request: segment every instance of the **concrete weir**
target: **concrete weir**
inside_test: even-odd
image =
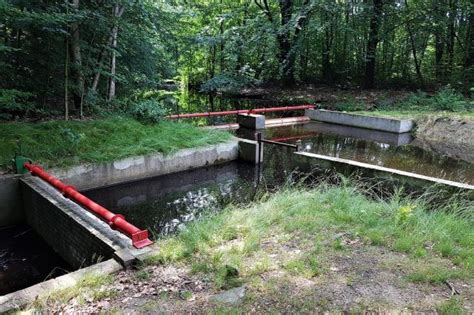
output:
[[[0,227],[26,221],[46,242],[57,253],[75,269],[82,268],[77,271],[4,296],[0,296],[0,313],[31,302],[40,295],[45,295],[56,289],[70,287],[91,271],[98,271],[103,274],[112,273],[129,266],[149,253],[151,248],[138,250],[133,247],[130,239],[119,232],[110,228],[106,223],[74,202],[66,198],[57,190],[39,178],[31,175],[9,175],[0,177]],[[232,161],[239,158],[239,140],[234,138],[225,143],[197,148],[181,150],[168,155],[158,153],[153,155],[134,157],[108,163],[75,167],[68,169],[54,169],[48,171],[68,184],[74,186],[79,190],[85,190],[193,169]]]
[[[91,213],[69,199],[64,197],[60,192],[39,178],[32,176],[25,176],[21,181],[22,197],[23,195],[27,223],[65,260],[75,269],[90,265],[104,259],[108,259],[126,252],[128,257],[134,257],[146,251],[137,250],[132,247],[130,239],[117,231],[110,228],[107,224]],[[124,265],[132,262],[124,261]]]
[[[350,160],[304,152],[294,152],[295,162],[302,171],[309,171],[316,168],[325,169],[333,169],[342,174],[346,175],[350,175],[357,172],[365,176],[373,178],[378,178],[384,180],[394,180],[401,184],[407,185],[408,187],[423,188],[436,185],[441,186],[453,191],[466,193],[468,199],[474,199],[474,186],[467,184],[436,178],[408,172]]]
[[[409,132],[414,128],[414,123],[410,120],[403,120],[388,118],[345,113],[336,111],[322,110],[310,110],[305,110],[305,116],[307,116],[314,120],[331,123],[356,127],[383,131],[395,133],[404,133]]]

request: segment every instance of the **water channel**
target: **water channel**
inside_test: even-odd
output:
[[[292,182],[294,171],[291,161],[291,150],[265,144],[264,149],[264,163],[260,167],[247,163],[238,161],[124,184],[101,188],[84,192],[87,196],[113,211],[125,215],[129,221],[141,228],[149,229],[155,239],[160,236],[178,231],[185,227],[186,223],[209,213],[221,210],[230,204],[245,204],[251,201],[261,192],[274,190],[284,184]],[[264,133],[264,138],[283,142],[294,143],[301,139],[304,151],[348,159],[466,183],[474,184],[474,168],[471,164],[435,154],[411,144],[413,139],[409,134],[399,135],[336,125],[312,122],[300,125],[267,129]],[[71,271],[67,264],[47,246],[43,240],[26,225],[0,229],[0,295],[5,294]],[[256,101],[244,100],[214,100],[212,107],[203,99],[199,98],[180,106],[180,112],[191,112],[255,107]],[[230,118],[200,119],[192,121],[196,124],[219,123],[234,122],[235,116]],[[254,138],[254,132],[238,131],[238,135],[248,138]],[[262,101],[259,106],[289,105]]]

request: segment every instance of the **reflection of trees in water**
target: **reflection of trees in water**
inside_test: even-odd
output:
[[[348,137],[328,135],[319,135],[312,138],[303,140],[303,150],[309,152],[368,163],[370,164],[392,168],[440,178],[447,178],[453,180],[472,183],[474,179],[474,170],[472,166],[467,163],[447,157],[439,155],[424,149],[411,145],[394,146],[389,144],[369,141]]]
[[[8,253],[7,250],[0,250],[0,271],[2,271],[5,267],[5,266],[7,263],[7,257]]]
[[[245,202],[249,195],[248,190],[252,186],[243,180],[232,179],[204,187],[200,187],[186,192],[180,192],[169,194],[165,197],[157,199],[151,202],[147,202],[122,209],[122,213],[131,221],[143,228],[148,228],[157,234],[166,235],[184,227],[186,223],[197,219],[206,213],[222,210],[227,205],[233,202]]]

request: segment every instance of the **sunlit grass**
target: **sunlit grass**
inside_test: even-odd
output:
[[[63,166],[70,166],[82,163],[91,163],[106,162],[133,156],[150,154],[158,152],[166,154],[182,149],[191,148],[224,142],[231,138],[231,134],[220,131],[197,128],[187,124],[165,121],[152,125],[142,124],[134,119],[117,117],[107,119],[88,121],[53,121],[38,123],[10,123],[0,124],[0,169],[5,169],[10,165],[15,153],[19,153],[46,167]]]
[[[277,193],[268,199],[245,208],[232,207],[222,212],[192,223],[182,233],[158,241],[159,252],[149,260],[153,263],[166,263],[189,262],[194,272],[201,272],[213,274],[221,286],[223,280],[222,273],[225,266],[232,266],[243,272],[239,275],[244,277],[256,274],[251,266],[260,265],[262,270],[270,269],[267,256],[262,254],[262,242],[281,236],[274,242],[284,243],[295,241],[306,249],[301,255],[290,256],[281,263],[281,267],[290,273],[309,278],[317,276],[324,270],[324,257],[327,252],[345,250],[345,245],[332,236],[341,231],[359,237],[368,245],[385,246],[396,252],[407,254],[414,262],[437,257],[447,259],[457,266],[457,270],[447,269],[445,265],[425,265],[416,263],[412,266],[406,268],[407,279],[416,282],[441,282],[448,279],[470,277],[474,272],[474,233],[472,215],[474,210],[472,202],[460,203],[458,209],[429,209],[423,198],[412,200],[396,196],[387,201],[370,199],[351,186],[336,187],[324,185],[317,189],[290,189]],[[326,247],[322,249],[319,242],[324,242]]]

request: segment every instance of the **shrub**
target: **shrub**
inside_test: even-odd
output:
[[[366,108],[365,104],[361,101],[355,99],[351,99],[349,100],[344,102],[336,103],[335,105],[335,109],[339,111],[361,111],[366,110]]]
[[[432,111],[434,110],[449,111],[457,112],[472,108],[472,101],[470,102],[465,99],[462,94],[453,89],[449,85],[439,90],[433,97],[430,97],[424,92],[419,91],[410,95],[408,98],[396,105],[396,109],[407,110]]]
[[[24,92],[13,89],[0,89],[0,119],[4,119],[6,120],[11,119],[15,116],[21,116],[25,115],[30,111],[34,109],[34,106],[27,100],[33,96],[31,93]]]
[[[439,91],[433,98],[433,102],[435,109],[440,110],[451,111],[455,112],[458,111],[462,111],[466,109],[467,103],[462,94],[459,93],[453,89],[449,86],[446,86]]]
[[[161,104],[157,101],[153,99],[143,100],[132,104],[131,113],[134,118],[143,123],[150,123],[152,124],[157,123],[166,115],[166,111]]]
[[[258,85],[259,81],[246,74],[239,74],[237,75],[225,73],[214,77],[202,84],[200,91],[204,93],[217,92],[217,91],[226,92],[234,92],[244,88],[253,86]]]

